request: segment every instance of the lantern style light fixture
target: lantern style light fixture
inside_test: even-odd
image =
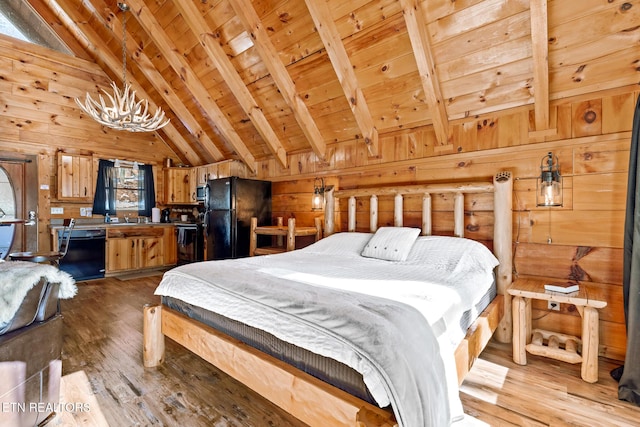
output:
[[[126,14],[130,7],[124,3],[117,3],[120,10],[124,12],[123,23],[122,51],[123,73],[123,91],[119,90],[115,82],[111,83],[113,95],[103,89],[104,94],[109,102],[108,106],[105,99],[100,93],[98,101],[93,100],[87,92],[84,103],[78,98],[74,99],[81,109],[99,123],[110,128],[118,130],[126,130],[132,132],[152,132],[160,129],[169,123],[169,119],[165,119],[165,113],[159,108],[152,116],[149,112],[149,100],[136,101],[135,97],[136,93],[126,81]]]
[[[313,211],[324,210],[325,198],[324,196],[325,188],[324,178],[314,178],[314,189],[311,206]]]
[[[546,156],[542,158],[540,167],[541,173],[537,180],[537,195],[536,199],[537,206],[563,206],[563,197],[562,178],[560,172],[559,159],[550,151]]]
[[[323,210],[325,206],[325,192],[329,191],[333,189],[333,185],[325,186],[324,178],[314,178],[314,189],[312,197],[312,211],[318,211]]]

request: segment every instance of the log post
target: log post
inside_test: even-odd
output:
[[[145,367],[155,367],[160,365],[164,362],[165,347],[164,336],[162,332],[162,305],[150,305],[146,304],[143,310],[143,362]]]
[[[314,217],[314,223],[316,230],[315,240],[316,242],[322,239],[322,232],[323,234],[322,225],[322,220],[320,217],[316,217],[315,219]]]
[[[583,308],[582,331],[582,357],[581,376],[583,380],[590,383],[594,383],[598,381],[598,358],[599,336],[599,315],[597,309],[593,307],[586,306]]]
[[[325,193],[326,200],[324,220],[325,224],[324,231],[324,237],[329,236],[335,232],[335,223],[336,201],[334,195],[335,190],[332,188]]]
[[[513,341],[512,345],[513,351],[513,358],[514,362],[520,365],[526,365],[526,352],[525,348],[528,338],[527,329],[526,325],[529,320],[527,317],[527,311],[526,307],[527,301],[522,296],[515,296],[513,299],[513,311],[514,325],[516,333],[513,337]],[[504,317],[508,317],[509,313],[505,313]],[[507,299],[507,295],[505,295],[505,300]]]
[[[352,232],[356,231],[356,199],[354,196],[350,196],[348,202],[348,232]]]
[[[402,227],[403,225],[403,195],[401,194],[396,194],[394,200],[394,226],[398,227]]]
[[[284,247],[283,236],[279,235],[277,236],[276,237],[276,246],[279,247]],[[283,226],[283,218],[284,217],[280,216],[276,218],[276,226]]]
[[[512,255],[513,231],[512,205],[513,181],[511,171],[504,171],[496,174],[493,181],[494,185],[494,252],[500,263],[497,269],[497,273],[496,277],[498,289],[498,293],[505,295],[504,302],[504,315],[496,332],[496,337],[498,341],[507,343],[511,341],[513,332],[511,318],[511,299],[507,291],[512,282],[512,266],[513,262]]]
[[[370,232],[375,233],[377,229],[378,223],[378,199],[376,195],[375,194],[370,197]]]
[[[431,199],[431,195],[428,193],[424,193],[422,201],[422,235],[430,236],[432,233],[432,222]]]
[[[254,256],[255,251],[257,247],[257,236],[256,232],[257,224],[257,217],[251,217],[250,224],[250,247],[249,254],[250,256]]]
[[[291,251],[295,249],[295,218],[289,218],[288,221],[287,230],[287,234],[286,251]]]
[[[454,235],[457,237],[464,237],[464,194],[460,192],[456,192],[454,198]]]

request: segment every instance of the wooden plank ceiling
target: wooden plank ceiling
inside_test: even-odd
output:
[[[432,125],[439,146],[452,145],[451,123],[487,113],[496,114],[522,105],[534,111],[531,134],[553,132],[548,109],[550,101],[639,83],[640,1],[480,0],[126,0],[132,11],[126,15],[127,77],[139,95],[165,110],[172,123],[161,131],[178,157],[193,166],[236,157],[255,170],[258,162],[273,158],[283,167],[288,167],[288,154],[312,150],[318,160],[326,160],[328,144],[356,139],[367,147],[370,156],[378,155],[380,134]],[[39,12],[80,57],[90,57],[120,86],[122,78],[122,25],[124,17],[115,0],[26,0]]]

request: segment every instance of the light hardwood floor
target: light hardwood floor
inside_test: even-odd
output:
[[[94,426],[99,410],[109,426],[145,426],[154,425],[177,426],[300,426],[304,425],[196,356],[167,339],[167,361],[159,368],[144,369],[142,365],[142,308],[144,304],[160,302],[152,293],[161,278],[157,276],[123,281],[113,278],[78,283],[79,293],[74,299],[61,302],[65,325],[63,353],[63,374],[70,378],[82,379],[92,394],[91,414],[67,413],[61,425]],[[580,379],[580,367],[531,355],[527,366],[515,365],[511,359],[511,346],[492,342],[477,361],[460,390],[465,412],[478,420],[478,425],[505,426],[515,425],[528,426],[640,426],[640,408],[617,399],[617,384],[607,373],[620,362],[600,358],[600,381],[595,384],[587,384]],[[62,398],[79,399],[70,395]]]

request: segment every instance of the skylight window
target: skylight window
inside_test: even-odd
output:
[[[21,40],[59,51],[66,54],[73,54],[70,49],[66,46],[58,36],[31,6],[23,0],[0,0],[0,33]]]
[[[28,42],[32,42],[9,20],[7,16],[5,16],[4,12],[0,11],[0,33]]]

